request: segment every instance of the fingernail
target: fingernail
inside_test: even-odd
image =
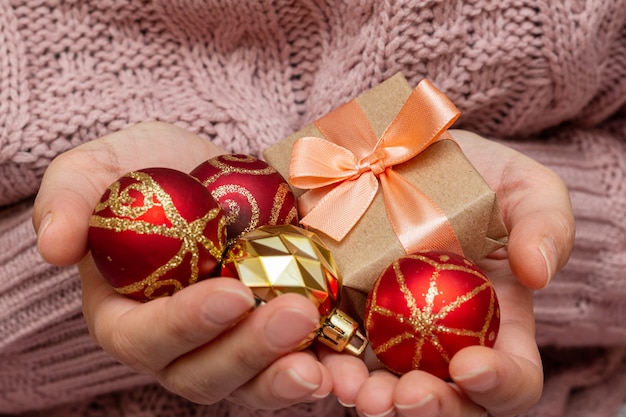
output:
[[[265,331],[268,338],[276,347],[283,348],[294,347],[300,343],[312,332],[319,327],[319,323],[317,317],[311,317],[296,309],[283,309],[275,312],[268,320],[265,327]]]
[[[539,250],[544,259],[545,264],[547,272],[547,278],[545,286],[549,284],[555,272],[556,267],[555,265],[557,258],[557,251],[556,246],[553,240],[547,237],[542,240],[539,246]]]
[[[301,377],[294,369],[290,368],[285,371],[278,373],[275,377],[273,383],[273,388],[275,393],[282,398],[287,399],[298,399],[306,396],[310,396],[319,388],[319,384],[310,382]]]
[[[412,416],[429,417],[435,417],[439,415],[439,403],[437,398],[434,394],[430,393],[418,401],[414,403],[410,404],[395,404],[396,409],[403,415],[408,417]]]
[[[375,414],[363,413],[363,416],[366,417],[391,417],[395,415],[395,407],[392,406],[391,408],[381,413]]]
[[[313,398],[317,400],[320,400],[326,398],[330,395],[330,392],[328,391],[324,391],[326,392],[318,393],[314,393],[310,396]]]
[[[346,408],[354,408],[355,406],[355,404],[353,403],[349,403],[345,402],[338,398],[337,401],[338,399],[339,404]]]
[[[206,319],[215,324],[220,325],[232,324],[255,306],[255,302],[254,298],[250,293],[233,289],[218,289],[207,297],[203,306],[203,311]]]
[[[37,246],[39,251],[41,252],[40,243],[41,240],[43,235],[44,235],[46,230],[51,223],[52,219],[52,213],[47,213],[43,218],[37,231]]]
[[[486,366],[477,369],[464,375],[452,377],[455,382],[462,386],[463,390],[481,393],[492,390],[497,385],[497,373],[493,368]]]

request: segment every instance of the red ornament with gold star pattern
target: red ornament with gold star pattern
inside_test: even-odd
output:
[[[446,380],[450,378],[448,367],[450,360],[459,350],[472,345],[493,347],[499,330],[500,316],[499,304],[492,284],[476,265],[459,255],[443,252],[433,251],[404,256],[397,260],[384,271],[375,282],[368,296],[365,313],[365,327],[370,344],[379,360],[392,372],[402,374],[414,369],[420,369]]]
[[[213,276],[225,251],[226,233],[226,220],[219,204],[199,181],[185,173],[167,168],[149,168],[128,173],[121,177],[106,190],[90,218],[88,244],[95,263],[104,278],[120,293],[135,299],[143,301],[171,294],[199,280]]]
[[[190,174],[202,182],[224,209],[228,221],[227,232],[229,246],[244,234],[262,226],[290,224],[297,225],[298,221],[297,214],[296,200],[288,184],[276,170],[265,162],[253,156],[240,154],[225,154],[207,160],[194,169]]]

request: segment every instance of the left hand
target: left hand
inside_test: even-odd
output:
[[[505,223],[510,233],[508,247],[497,251],[478,264],[491,279],[498,295],[501,311],[501,323],[499,335],[494,348],[476,346],[463,349],[452,358],[449,367],[453,382],[449,383],[422,371],[412,371],[400,377],[381,369],[370,372],[361,359],[326,351],[320,353],[321,361],[333,375],[335,393],[342,403],[355,406],[361,416],[428,416],[465,417],[490,415],[500,417],[517,415],[533,406],[541,396],[543,385],[543,374],[541,360],[535,338],[535,323],[533,313],[533,290],[544,287],[569,258],[573,245],[575,225],[568,191],[561,179],[548,168],[512,149],[465,131],[450,131],[464,152],[497,195]]]
[[[205,160],[225,151],[192,133],[165,123],[145,122],[81,145],[57,157],[46,170],[34,207],[33,222],[38,234],[39,251],[44,259],[55,265],[78,264],[82,284],[83,314],[90,333],[97,344],[119,361],[140,372],[150,375],[169,390],[194,402],[208,404],[229,400],[254,409],[276,409],[302,402],[317,401],[330,393],[332,386],[330,374],[310,351],[296,351],[296,347],[317,327],[320,318],[317,308],[305,297],[294,293],[279,297],[252,311],[254,300],[252,292],[239,280],[218,277],[199,282],[172,295],[141,303],[117,293],[98,271],[88,250],[87,240],[90,214],[106,188],[121,175],[132,170],[154,166],[168,167],[188,172]]]

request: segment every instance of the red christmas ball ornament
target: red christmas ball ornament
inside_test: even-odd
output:
[[[226,234],[226,219],[218,203],[199,181],[185,173],[167,168],[149,168],[128,173],[109,186],[94,209],[89,225],[88,244],[96,266],[107,281],[120,293],[135,299],[143,301],[171,294],[201,279],[210,277],[216,271],[225,250]]]
[[[492,284],[476,265],[463,257],[452,253],[433,251],[405,256],[395,261],[376,280],[368,296],[364,318],[366,331],[370,344],[379,360],[392,372],[402,374],[414,369],[420,369],[446,380],[450,379],[448,368],[451,358],[462,348],[474,345],[493,347],[499,330],[500,316],[499,304]]]
[[[238,154],[216,156],[204,162],[194,169],[190,174],[202,182],[221,205],[226,213],[228,242],[229,246],[246,233],[263,226],[282,225],[290,224],[294,225],[298,224],[296,200],[287,182],[275,169],[265,162],[253,156]]]

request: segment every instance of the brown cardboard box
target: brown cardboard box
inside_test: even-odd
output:
[[[489,187],[461,151],[457,144],[450,140],[442,140],[433,144],[417,156],[401,165],[394,166],[394,170],[402,175],[433,199],[446,215],[457,236],[466,257],[476,261],[506,244],[507,232],[502,220],[495,194]],[[333,253],[343,277],[343,295],[350,300],[358,315],[362,314],[366,294],[379,274],[396,259],[404,255],[404,250],[390,226],[386,213],[381,189],[362,218],[340,243],[320,232],[319,236]],[[398,74],[356,98],[368,118],[376,135],[380,136],[399,111],[412,90],[402,75]],[[264,158],[285,177],[289,178],[289,167],[292,145],[299,138],[309,136],[324,137],[315,126],[311,124],[264,151]],[[297,197],[305,191],[294,188]]]

